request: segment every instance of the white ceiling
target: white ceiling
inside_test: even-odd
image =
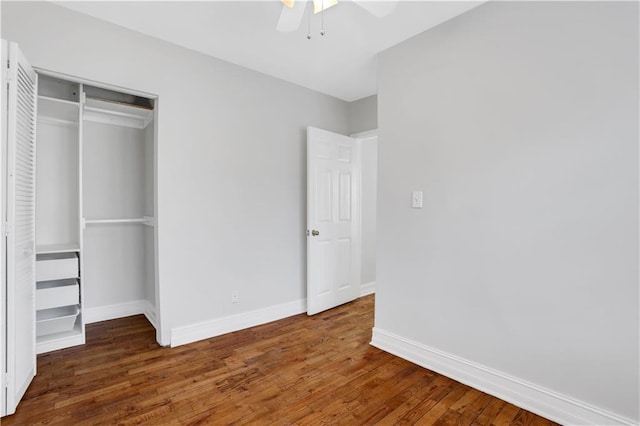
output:
[[[276,29],[282,6],[279,0],[264,1],[86,1],[64,1],[55,3],[73,10],[239,65],[348,101],[356,100],[376,93],[376,54],[394,45],[441,23],[482,3],[482,1],[399,1],[392,13],[382,18],[376,18],[351,1],[342,0],[339,4],[325,11],[324,22],[326,35],[320,36],[320,14],[313,16],[311,23],[312,39],[307,39],[307,14],[297,32],[280,33]]]

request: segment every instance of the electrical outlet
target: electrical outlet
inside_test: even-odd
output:
[[[239,300],[239,295],[238,291],[233,291],[231,297],[231,302],[233,303],[237,303]]]

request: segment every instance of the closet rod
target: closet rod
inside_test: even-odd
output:
[[[145,119],[146,115],[139,114],[135,114],[123,112],[110,110],[102,108],[100,108],[85,106],[85,111],[93,112],[98,113],[109,115],[118,116],[126,118],[137,119]],[[149,113],[144,113],[147,114]]]
[[[83,219],[83,225],[100,224],[128,224],[128,223],[132,224],[139,223],[150,226],[154,226],[154,218],[145,216],[146,217],[140,218],[113,219]]]
[[[93,220],[85,219],[85,223],[88,224],[95,224],[126,223],[141,223],[146,221],[142,218],[138,219],[130,218],[132,219],[105,219]]]

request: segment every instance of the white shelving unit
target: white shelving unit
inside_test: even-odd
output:
[[[79,253],[75,252],[60,252],[36,255],[36,318],[37,354],[84,343],[84,329],[81,316]]]
[[[39,81],[37,125],[36,170],[36,352],[41,353],[85,343],[84,326],[82,315],[82,300],[83,294],[81,274],[82,266],[79,187],[80,189],[80,146],[82,114],[80,103],[81,84],[41,75]]]
[[[155,127],[150,125],[155,117],[154,100],[41,73],[39,81],[37,125],[36,168],[36,352],[41,353],[85,343],[85,325],[92,309],[147,300],[152,308],[149,314],[155,318],[156,265],[155,192]]]

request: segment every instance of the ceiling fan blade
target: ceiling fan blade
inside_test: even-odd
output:
[[[324,10],[336,5],[338,2],[338,0],[312,0],[314,8],[313,13],[316,14],[320,13]]]
[[[362,0],[361,0],[353,0],[353,2],[363,9],[370,13],[376,17],[380,18],[386,16],[392,12],[396,7],[398,2],[397,0],[389,1]]]
[[[277,30],[283,32],[291,32],[297,30],[302,20],[307,3],[307,1],[296,1],[292,8],[287,7],[283,6],[278,22],[277,26]]]

